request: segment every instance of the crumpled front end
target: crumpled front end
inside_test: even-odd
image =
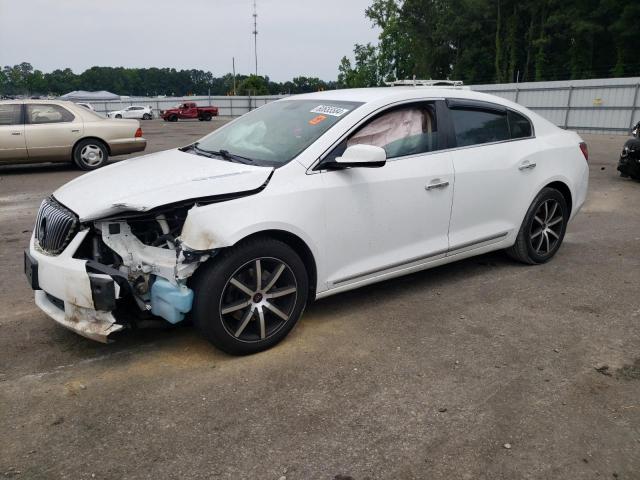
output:
[[[170,208],[163,211],[81,223],[76,215],[51,197],[42,203],[28,250],[25,254],[25,273],[35,293],[36,304],[53,320],[83,336],[106,343],[114,333],[130,327],[134,327],[142,321],[160,317],[171,323],[179,323],[191,309],[193,294],[186,282],[199,265],[210,257],[213,252],[192,252],[184,250],[177,239],[188,212],[187,207]]]
[[[622,151],[617,169],[622,175],[630,176],[636,179],[640,179],[640,139],[637,139],[629,139],[625,144]]]

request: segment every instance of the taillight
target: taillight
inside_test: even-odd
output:
[[[143,136],[143,133],[141,128],[138,128],[135,133],[135,138],[139,138]]]
[[[590,160],[589,159],[589,156],[587,144],[584,142],[580,142],[579,146],[584,156],[586,161]]]

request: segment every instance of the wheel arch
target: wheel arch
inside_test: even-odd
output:
[[[234,246],[255,238],[262,237],[271,238],[280,241],[284,243],[294,250],[300,257],[304,264],[307,271],[309,283],[309,288],[308,303],[315,299],[317,287],[317,267],[316,260],[311,249],[303,239],[293,233],[283,230],[271,229],[253,233],[243,238],[234,244]]]
[[[552,188],[559,191],[563,196],[567,204],[569,211],[569,215],[571,215],[573,207],[573,202],[571,190],[568,185],[564,182],[557,180],[544,186],[543,188]]]

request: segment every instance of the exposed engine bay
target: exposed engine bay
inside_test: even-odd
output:
[[[184,248],[179,239],[188,211],[189,207],[183,206],[150,214],[133,214],[120,218],[100,220],[84,225],[90,230],[74,257],[87,260],[87,272],[110,275],[118,285],[120,299],[130,298],[134,301],[140,312],[149,312],[172,323],[180,322],[191,308],[193,293],[187,285],[187,280],[195,271],[199,264],[209,259],[216,252],[195,252]]]

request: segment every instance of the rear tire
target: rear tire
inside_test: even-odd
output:
[[[237,355],[251,354],[268,349],[280,342],[293,328],[302,314],[308,298],[308,277],[304,264],[296,252],[283,242],[268,238],[257,238],[221,252],[212,262],[200,267],[193,283],[195,294],[192,316],[195,327],[216,347],[230,354]]]
[[[211,121],[212,117],[210,113],[206,112],[204,113],[203,113],[201,117],[200,117],[202,121]]]
[[[94,170],[103,166],[108,162],[108,151],[106,145],[101,141],[94,139],[85,139],[78,142],[74,148],[72,156],[74,162],[81,170]]]
[[[152,115],[144,113],[142,119],[145,120],[151,120],[151,116]]]
[[[514,245],[506,250],[507,254],[512,258],[525,264],[541,264],[547,262],[556,254],[562,243],[570,213],[565,198],[558,190],[546,187],[542,190],[533,201],[526,214],[518,234]]]

